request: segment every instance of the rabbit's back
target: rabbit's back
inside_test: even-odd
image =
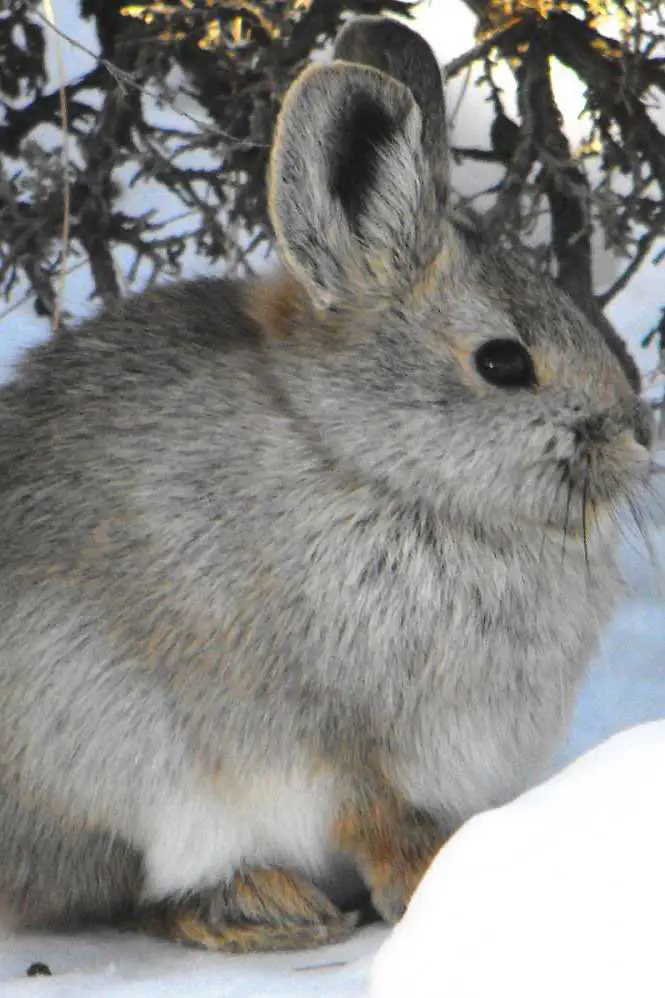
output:
[[[216,453],[221,467],[233,447],[233,417],[242,422],[241,409],[251,410],[258,395],[256,345],[259,333],[242,308],[242,289],[230,281],[205,280],[179,284],[121,302],[93,320],[32,351],[19,368],[17,378],[0,392],[0,492],[3,496],[3,563],[7,571],[12,554],[35,565],[74,555],[86,536],[104,521],[123,516],[123,506],[151,475],[157,480],[161,471],[186,487],[189,472],[205,449]]]

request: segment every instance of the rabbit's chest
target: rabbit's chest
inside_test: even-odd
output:
[[[373,729],[391,746],[390,763],[395,780],[416,805],[440,812],[455,823],[482,808],[503,802],[532,782],[553,752],[569,718],[581,676],[616,598],[616,574],[611,563],[599,558],[588,567],[577,563],[585,554],[571,551],[562,565],[560,545],[543,550],[540,537],[538,549],[525,558],[524,552],[479,552],[477,545],[434,543],[386,547],[371,573],[356,574],[355,598],[337,597],[340,615],[348,611],[352,625],[344,665],[356,704],[363,701]]]
[[[451,536],[422,528],[383,536],[373,544],[343,549],[332,557],[316,593],[316,581],[310,578],[308,591],[319,598],[331,655],[342,646],[354,664],[364,663],[365,684],[375,675],[382,688],[392,680],[401,688],[407,704],[410,687],[414,694],[439,692],[448,699],[455,690],[469,698],[527,692],[531,681],[536,685],[556,683],[559,673],[577,677],[589,650],[617,600],[618,584],[611,551],[570,549],[562,559],[560,538],[543,543],[542,533],[522,537],[510,545],[490,548],[474,538]]]

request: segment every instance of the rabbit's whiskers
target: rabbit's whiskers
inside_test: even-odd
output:
[[[589,504],[589,488],[590,466],[590,457],[587,455],[586,465],[584,475],[582,497],[582,533],[585,562],[587,571],[590,575],[590,566],[588,546],[588,531],[587,515]]]

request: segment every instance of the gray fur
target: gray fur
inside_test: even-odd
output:
[[[533,781],[562,737],[581,677],[619,592],[611,512],[636,494],[648,471],[648,416],[602,336],[554,286],[519,259],[506,259],[440,215],[437,181],[422,143],[420,112],[408,89],[377,70],[341,63],[307,71],[288,96],[273,155],[270,197],[286,269],[262,287],[216,280],[182,283],[127,300],[32,353],[0,398],[0,886],[17,914],[34,921],[119,912],[129,904],[223,883],[244,863],[284,863],[323,880],[335,860],[328,831],[340,806],[357,794],[388,793],[434,817],[446,835],[477,810],[505,802]],[[363,199],[339,198],[328,182],[345,109],[358,100],[378,109],[391,139],[364,154]],[[521,340],[531,351],[541,385],[534,390],[493,388],[473,368],[473,350],[496,337]]]

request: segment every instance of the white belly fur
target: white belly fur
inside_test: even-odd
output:
[[[221,780],[215,785],[201,781],[151,808],[143,820],[146,873],[145,897],[152,900],[217,884],[229,878],[240,865],[277,865],[301,870],[313,876],[324,872],[330,860],[329,834],[339,803],[333,779],[329,774],[311,775],[295,768],[288,774],[263,774],[245,782]]]

